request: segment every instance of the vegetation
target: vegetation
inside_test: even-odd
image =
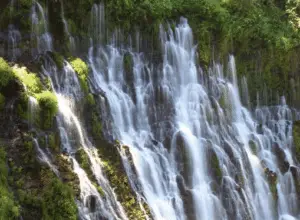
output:
[[[5,98],[0,92],[0,111],[4,108],[5,104]]]
[[[84,169],[88,176],[90,180],[97,190],[100,196],[104,196],[104,192],[102,188],[98,185],[97,181],[92,171],[91,166],[91,162],[87,154],[83,148],[80,148],[76,153],[75,155],[78,162],[83,169]]]
[[[43,91],[43,92],[36,95],[37,99],[38,102],[41,109],[41,117],[43,120],[43,127],[46,128],[51,128],[53,120],[53,118],[56,114],[58,110],[58,102],[56,97],[52,92],[48,91]]]
[[[0,147],[0,202],[1,200],[0,207],[0,219],[9,219],[7,220],[13,219],[17,219],[20,213],[19,214],[19,209],[18,205],[14,202],[14,198],[12,193],[9,191],[8,182],[8,172],[6,162],[6,154],[3,148],[4,147]]]
[[[76,220],[77,218],[77,207],[73,197],[73,193],[69,187],[68,186],[64,184],[56,178],[52,178],[50,184],[45,188],[45,192],[43,196],[43,219],[48,220],[54,219],[61,220]]]
[[[294,144],[294,148],[295,156],[298,161],[300,161],[300,121],[296,121],[295,123],[294,121],[293,128],[293,134]]]
[[[22,67],[14,66],[13,68],[13,72],[14,74],[20,82],[22,82],[25,87],[26,87],[28,94],[33,95],[42,91],[43,87],[39,77],[35,74],[33,73],[29,73],[26,67]]]
[[[78,75],[80,81],[81,87],[85,93],[87,93],[89,89],[88,88],[88,84],[87,79],[89,71],[88,68],[87,64],[82,60],[79,58],[71,58],[70,61],[70,63],[73,68]]]
[[[13,73],[11,68],[8,64],[4,59],[0,57],[0,89],[6,87],[10,81],[14,79]]]
[[[118,147],[121,147],[119,143],[117,143],[114,145],[108,143],[104,141],[100,141],[98,138],[98,143],[102,145],[98,147],[98,151],[103,163],[103,167],[104,171],[108,178],[112,186],[115,187],[115,192],[118,196],[118,198],[122,205],[125,209],[129,219],[145,219],[144,214],[139,205],[134,193],[131,188],[128,178],[124,170],[120,156],[118,152]],[[144,208],[149,211],[147,206],[144,203]]]

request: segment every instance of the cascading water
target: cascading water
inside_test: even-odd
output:
[[[47,8],[45,11],[44,9],[39,2],[35,1],[34,0],[31,9],[31,24],[32,22],[31,39],[33,48],[37,48],[37,51],[39,54],[47,51],[51,51],[53,50],[52,41],[52,37],[50,33],[49,32],[48,27]]]
[[[120,150],[128,177],[137,175],[138,180],[131,179],[131,183],[139,198],[145,198],[154,219],[209,219],[276,219],[287,220],[300,218],[294,178],[290,170],[282,171],[278,151],[291,167],[295,164],[292,158],[292,122],[295,118],[291,110],[283,103],[273,108],[257,108],[253,115],[241,104],[237,81],[234,57],[230,57],[227,71],[223,72],[223,66],[215,64],[206,75],[201,72],[196,63],[196,48],[194,44],[192,31],[185,18],[174,30],[170,29],[166,31],[162,28],[160,35],[163,47],[163,69],[155,68],[148,64],[142,53],[135,53],[133,48],[126,50],[118,48],[114,44],[107,46],[93,44],[89,51],[89,61],[92,72],[90,76],[94,88],[106,96],[113,124],[113,136],[129,147],[131,156]],[[126,53],[133,61],[132,79],[128,80],[128,74],[123,65]],[[248,98],[246,80],[242,80],[242,93]],[[129,165],[132,157],[134,167]],[[247,99],[245,104],[250,105]]]
[[[103,174],[101,167],[101,162],[98,156],[97,151],[92,145],[88,139],[82,126],[78,118],[75,114],[76,110],[76,103],[78,104],[82,98],[82,94],[77,76],[70,64],[65,61],[63,71],[58,71],[53,61],[49,57],[46,61],[44,68],[44,73],[51,78],[53,89],[56,93],[58,100],[58,104],[60,113],[57,119],[63,148],[69,152],[71,160],[73,164],[74,171],[78,176],[80,181],[81,197],[81,203],[78,204],[80,211],[80,217],[83,219],[89,219],[93,220],[100,219],[127,219],[124,210],[118,201],[114,192]],[[80,166],[73,155],[78,149],[75,143],[79,143],[91,161],[91,169],[96,179],[97,183],[101,186],[104,195],[100,195],[93,183],[90,180],[85,172]],[[91,207],[91,203],[94,203],[93,207]]]
[[[63,2],[61,2],[61,11],[62,15],[61,15],[64,27],[64,31],[69,42],[69,47],[70,51],[74,53],[76,50],[76,46],[74,37],[72,36],[69,30],[69,26],[66,20],[64,15],[64,11]]]
[[[13,26],[15,25],[9,25],[8,30],[8,55],[12,61],[15,61],[20,55],[20,49],[17,47],[19,42],[21,41],[21,33]]]

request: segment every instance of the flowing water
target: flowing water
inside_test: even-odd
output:
[[[138,179],[130,181],[139,198],[144,198],[149,206],[154,219],[197,219],[201,220],[224,219],[300,219],[294,176],[288,167],[284,170],[282,163],[286,161],[290,166],[296,165],[292,156],[292,121],[300,117],[283,102],[274,107],[258,107],[253,113],[241,104],[234,58],[230,57],[227,68],[216,63],[206,74],[202,72],[196,62],[196,46],[193,40],[193,35],[186,19],[182,18],[180,22],[174,30],[161,27],[160,36],[162,44],[162,67],[152,65],[142,53],[134,52],[134,48],[125,49],[114,44],[106,45],[93,44],[89,50],[89,63],[92,71],[90,76],[93,88],[106,96],[109,107],[107,113],[113,122],[111,133],[124,145],[128,146],[132,156],[120,151],[128,177],[136,172]],[[242,96],[245,106],[250,107],[246,78],[241,83]],[[132,58],[132,73],[125,69],[124,62],[128,55]],[[101,16],[94,5],[95,15]],[[134,167],[128,165],[132,157]],[[93,24],[98,24],[93,18]],[[132,74],[128,81],[128,74]]]
[[[81,218],[84,219],[127,219],[126,215],[122,207],[118,201],[114,192],[109,183],[103,174],[101,167],[101,162],[97,153],[97,149],[92,146],[78,117],[75,113],[80,105],[82,94],[78,78],[76,74],[68,62],[65,61],[63,69],[59,71],[52,60],[48,56],[44,66],[44,73],[51,78],[53,87],[58,99],[59,114],[57,117],[57,123],[59,127],[62,145],[62,148],[70,154],[70,160],[72,161],[74,171],[78,176],[80,181],[81,197],[81,202],[78,203]],[[101,195],[96,187],[90,180],[85,172],[80,166],[74,157],[74,153],[78,150],[78,146],[84,150],[88,157],[91,163],[91,169],[98,185],[102,188],[103,192]]]
[[[37,48],[37,52],[38,54],[43,53],[47,51],[51,51],[53,50],[52,41],[52,37],[49,31],[48,25],[47,8],[45,10],[42,6],[38,1],[33,1],[31,9],[31,21],[32,27],[31,34],[32,48]],[[33,55],[36,54],[35,50],[34,52],[33,50]]]
[[[250,104],[246,77],[238,80],[234,57],[230,56],[227,65],[214,64],[205,74],[197,63],[197,48],[192,31],[186,19],[182,18],[175,28],[160,28],[161,54],[160,65],[148,58],[146,53],[140,52],[141,45],[138,32],[135,36],[136,42],[124,45],[124,37],[121,30],[117,30],[109,37],[105,25],[104,5],[93,5],[90,24],[90,47],[88,51],[88,61],[90,68],[89,82],[94,92],[105,96],[98,104],[107,120],[103,122],[106,137],[119,140],[125,147],[119,150],[124,167],[140,205],[146,200],[152,215],[144,217],[160,220],[187,219],[195,220],[268,219],[292,220],[300,218],[300,211],[295,177],[299,170],[293,156],[292,121],[300,118],[299,113],[286,105],[283,97],[276,106],[263,107],[260,100],[269,100],[267,91],[258,99],[256,108]],[[81,102],[84,96],[77,75],[66,60],[61,71],[49,57],[45,55],[43,73],[51,79],[52,87],[58,99],[59,113],[56,121],[60,132],[62,151],[67,151],[74,170],[80,179],[81,199],[78,203],[80,219],[128,219],[112,188],[102,171],[101,162],[96,149],[91,143],[81,122]],[[31,12],[33,46],[37,45],[38,53],[52,51],[52,37],[48,30],[47,9],[34,0]],[[80,148],[89,157],[91,169],[97,185],[80,166],[74,155]],[[39,146],[35,139],[39,158],[51,167],[51,159]],[[66,19],[62,13],[65,33],[69,39],[71,50],[73,42]],[[30,99],[30,111],[32,115],[35,110],[35,101]],[[103,193],[99,192],[96,185],[102,187]],[[12,34],[13,43],[17,36]]]
[[[9,58],[13,61],[17,61],[16,60],[20,55],[20,49],[18,48],[18,44],[21,40],[21,34],[11,23],[8,28],[8,54]]]
[[[76,46],[74,37],[72,36],[69,30],[69,26],[67,21],[66,20],[64,15],[64,11],[63,2],[61,4],[61,11],[62,11],[61,15],[64,27],[64,31],[66,36],[68,39],[69,47],[70,51],[74,53],[75,51],[76,53]]]

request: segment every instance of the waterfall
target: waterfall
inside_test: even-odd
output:
[[[63,2],[61,2],[61,16],[63,23],[64,27],[64,31],[68,39],[69,47],[70,51],[74,53],[76,50],[76,46],[74,37],[72,36],[69,30],[69,26],[67,21],[66,20],[64,15],[64,11]]]
[[[38,103],[36,99],[34,97],[30,96],[29,95],[28,104],[28,120],[30,124],[30,128],[32,128],[34,126],[35,122],[35,116],[38,112],[37,113],[38,109]]]
[[[36,149],[38,153],[38,159],[42,162],[46,164],[56,175],[57,176],[59,176],[59,172],[55,166],[53,164],[50,158],[41,148],[37,140],[37,139],[34,138],[33,141],[35,145]]]
[[[88,57],[91,70],[90,80],[95,90],[106,96],[109,107],[106,113],[113,122],[111,132],[116,139],[129,148],[130,156],[121,149],[120,153],[129,178],[138,177],[129,181],[139,198],[145,199],[151,210],[152,217],[159,220],[166,219],[241,219],[279,219],[283,220],[300,218],[294,177],[289,168],[296,165],[292,156],[292,121],[296,119],[294,111],[283,102],[273,107],[259,106],[252,112],[242,105],[240,96],[234,57],[230,56],[226,71],[221,64],[216,64],[208,70],[208,74],[202,74],[196,60],[197,54],[192,31],[186,19],[182,18],[174,30],[161,28],[160,35],[163,55],[162,68],[153,66],[143,53],[134,52],[134,48],[124,49],[124,46],[94,44],[90,47]],[[242,79],[242,96],[249,107],[247,81]],[[132,61],[131,72],[124,66],[129,56]],[[94,17],[92,25],[98,25]],[[286,161],[287,169],[281,168]],[[129,164],[133,160],[133,167]]]
[[[57,117],[57,123],[59,128],[63,150],[68,152],[70,159],[73,164],[73,170],[78,175],[80,182],[81,200],[78,204],[81,218],[94,220],[99,219],[127,219],[126,215],[115,194],[109,183],[103,174],[101,166],[101,162],[96,149],[88,139],[85,131],[79,119],[76,114],[77,110],[76,106],[79,104],[83,94],[80,87],[79,81],[76,74],[68,62],[65,61],[63,69],[60,72],[55,65],[51,58],[47,57],[43,68],[44,74],[51,78],[52,85],[58,99],[59,114]],[[78,149],[78,143],[84,150],[91,162],[91,169],[96,179],[97,183],[102,189],[104,195],[100,195],[98,191],[85,172],[76,160],[74,154]],[[95,209],[91,207],[91,203],[94,203]]]
[[[31,21],[32,25],[31,36],[32,46],[33,48],[37,48],[37,52],[40,53],[53,50],[52,41],[52,37],[49,31],[48,24],[47,9],[44,10],[44,9],[38,1],[33,1],[33,3],[31,9]],[[35,52],[33,52],[33,55],[35,55]]]
[[[17,61],[15,60],[20,56],[21,52],[19,48],[18,49],[18,44],[21,40],[21,34],[11,23],[8,28],[8,54],[9,58],[13,61]]]

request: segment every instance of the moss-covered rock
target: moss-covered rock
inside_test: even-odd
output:
[[[53,119],[56,114],[58,110],[58,102],[56,96],[52,92],[48,91],[43,91],[42,93],[36,94],[36,97],[40,107],[42,124],[43,128],[51,128],[53,121]]]
[[[115,189],[115,193],[118,195],[118,199],[121,203],[125,210],[130,220],[131,219],[145,219],[144,213],[141,209],[134,193],[131,187],[127,176],[124,169],[120,156],[118,152],[118,147],[122,147],[117,143],[114,145],[110,144],[106,141],[102,141],[102,146],[98,146],[98,151],[103,163],[103,167],[104,171],[108,178],[111,184]],[[144,204],[145,209],[149,211],[148,207]],[[98,138],[98,143],[101,142]]]
[[[79,58],[70,58],[69,60],[72,67],[78,75],[80,82],[82,90],[86,93],[88,93],[89,90],[88,85],[87,79],[89,71],[87,64],[82,60]]]
[[[101,196],[104,196],[104,192],[102,188],[98,184],[96,179],[91,169],[91,162],[87,154],[83,148],[81,148],[76,152],[75,156],[78,162],[83,169],[84,169],[93,185],[94,185],[98,192]]]
[[[4,59],[0,57],[0,89],[7,86],[9,83],[10,82],[14,79],[14,77],[12,69],[9,65]]]
[[[41,82],[39,77],[34,73],[29,73],[26,67],[20,67],[16,65],[12,68],[14,74],[21,83],[25,86],[27,91],[30,95],[35,95],[33,94],[39,93],[43,90],[43,86]]]

